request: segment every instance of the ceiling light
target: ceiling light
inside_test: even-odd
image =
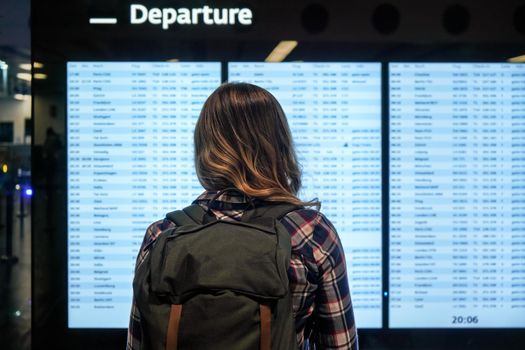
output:
[[[41,73],[34,73],[34,75],[33,75],[35,79],[42,80],[47,78],[47,74]]]
[[[289,40],[287,41],[281,41],[273,50],[265,60],[267,62],[282,62],[291,52],[298,44],[298,41]]]
[[[43,63],[41,63],[36,61],[34,62],[33,63],[33,67],[36,69],[40,69],[44,67]]]
[[[14,99],[21,101],[28,99],[28,95],[23,95],[25,94],[16,93],[18,94],[14,94]]]
[[[19,64],[19,68],[21,69],[30,71],[31,69],[31,64],[29,63],[22,63],[24,64]]]
[[[27,81],[31,81],[31,74],[29,73],[17,73],[16,77],[19,79]]]
[[[524,63],[525,61],[525,55],[523,55],[514,57],[508,59],[508,62],[517,63]]]

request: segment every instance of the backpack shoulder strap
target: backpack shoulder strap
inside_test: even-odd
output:
[[[242,218],[246,218],[247,221],[255,218],[262,217],[266,217],[275,219],[279,221],[280,220],[289,213],[295,210],[302,209],[303,207],[289,203],[285,203],[281,203],[269,204],[264,206],[256,207],[250,215],[243,216]]]
[[[278,220],[280,220],[289,213],[296,210],[303,209],[303,207],[301,206],[288,203],[281,203],[271,207],[265,214],[265,216],[268,216],[273,217]]]
[[[200,225],[205,223],[206,219],[209,215],[201,206],[197,204],[193,204],[181,210],[174,211],[166,214],[166,218],[174,223],[178,226],[193,225]]]

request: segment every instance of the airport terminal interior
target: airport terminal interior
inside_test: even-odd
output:
[[[0,135],[0,149],[2,168],[1,174],[0,207],[0,339],[2,349],[31,349],[31,198],[32,192],[31,177],[31,50],[29,21],[30,7],[29,1],[9,1],[0,4]]]
[[[248,82],[269,90],[281,104],[289,122],[303,173],[302,199],[319,198],[322,211],[335,225],[345,252],[349,286],[362,350],[426,350],[525,349],[525,0],[471,0],[237,1],[167,0],[139,1],[109,0],[1,0],[0,13],[0,349],[125,349],[131,304],[134,263],[148,224],[190,204],[203,190],[194,170],[193,129],[205,99],[224,82]]]

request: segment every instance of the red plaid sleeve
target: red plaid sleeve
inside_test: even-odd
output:
[[[142,264],[148,253],[150,245],[155,241],[157,237],[161,232],[174,225],[171,221],[164,219],[165,220],[160,220],[151,224],[146,231],[144,238],[137,256],[136,265],[135,269]],[[142,338],[140,323],[140,312],[136,306],[135,299],[133,298],[130,316],[130,320],[128,328],[126,350],[133,350],[140,349],[140,346]]]
[[[337,233],[330,221],[322,214],[314,210],[306,209],[289,213],[282,222],[291,234],[292,242],[292,259],[289,271],[290,286],[294,301],[294,311],[299,349],[358,349],[357,331],[355,325],[353,311],[348,283],[345,257],[343,248]]]

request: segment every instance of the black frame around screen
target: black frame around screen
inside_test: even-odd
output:
[[[508,339],[521,339],[523,328],[510,329],[474,328],[452,329],[394,329],[388,328],[389,308],[389,298],[383,295],[382,321],[383,329],[360,329],[361,342],[364,346],[368,345],[372,346],[377,345],[390,349],[418,347],[428,343],[441,347],[454,348],[460,344],[475,348],[497,347],[501,345],[500,340],[495,340],[501,337]],[[381,68],[382,118],[381,122],[382,166],[382,250],[383,259],[382,264],[382,279],[383,291],[389,291],[389,207],[389,160],[390,156],[389,149],[389,109],[388,62],[382,62]],[[123,343],[126,330],[120,329],[93,329],[67,328],[67,294],[61,313],[66,317],[59,317],[66,321],[64,334],[68,334],[75,345],[77,339],[82,339],[82,343],[85,347],[92,341],[98,342],[102,338],[108,341],[108,349]],[[66,253],[62,262],[67,268],[67,239],[60,243],[62,252]],[[222,72],[222,82],[227,80],[227,62],[221,62]],[[67,292],[67,270],[61,282]],[[514,345],[509,343],[506,348],[512,349]],[[453,335],[453,336],[442,337],[444,334]],[[67,193],[66,183],[63,190]],[[67,68],[63,65],[64,73]],[[63,205],[67,205],[66,200]]]
[[[43,62],[49,77],[46,81],[33,81],[32,169],[35,194],[32,205],[32,297],[33,349],[116,349],[125,347],[126,333],[125,329],[67,329],[67,263],[66,200],[67,189],[65,180],[67,149],[61,153],[59,162],[52,169],[42,161],[42,131],[51,126],[61,125],[66,131],[66,61],[164,61],[170,58],[173,51],[180,53],[180,61],[222,61],[222,82],[227,79],[227,61],[248,61],[261,62],[279,40],[293,37],[295,22],[284,24],[282,38],[265,38],[257,29],[252,31],[236,28],[224,31],[224,39],[208,38],[204,29],[201,36],[185,39],[185,32],[177,33],[174,38],[165,33],[146,28],[143,33],[126,27],[114,33],[102,28],[93,29],[75,20],[85,11],[93,11],[86,0],[77,8],[64,0],[55,6],[43,1],[33,1],[32,15],[33,23],[32,55],[34,61]],[[389,232],[389,109],[388,62],[485,62],[504,63],[506,58],[518,55],[524,46],[519,43],[502,41],[498,44],[462,42],[422,44],[384,41],[369,43],[334,41],[320,35],[304,36],[304,39],[286,61],[303,60],[307,62],[382,62],[381,74],[382,110],[381,130],[382,134],[382,204],[383,290],[388,290]],[[383,329],[373,330],[359,329],[361,349],[525,349],[525,329],[388,329],[388,298],[383,297]],[[54,99],[59,116],[45,116],[41,113],[47,105],[43,101],[50,96]]]

